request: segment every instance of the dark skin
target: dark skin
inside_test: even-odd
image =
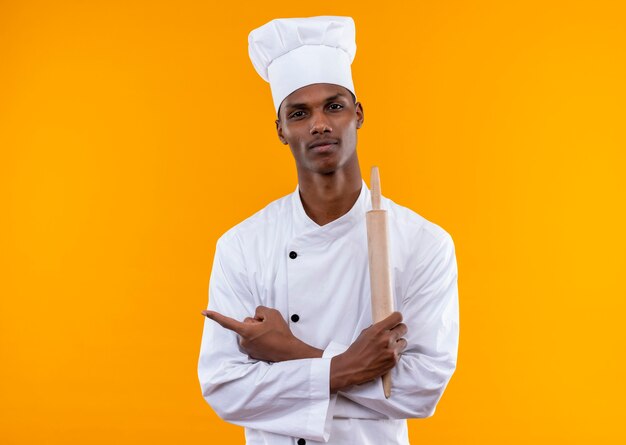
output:
[[[333,393],[350,386],[365,383],[383,375],[397,364],[400,354],[406,347],[407,343],[403,337],[407,332],[407,326],[402,323],[402,315],[398,312],[394,312],[390,316],[362,331],[359,336],[345,352],[336,356],[331,359],[330,379],[330,391]],[[279,311],[266,307],[258,306],[254,318],[248,317],[241,322],[213,311],[207,310],[201,311],[204,315],[220,324],[221,326],[238,334],[240,347],[246,351],[251,358],[268,362],[277,362],[296,359],[321,358],[324,351],[307,344],[295,337]]]
[[[279,140],[290,148],[296,164],[300,194],[304,208],[309,217],[319,225],[323,225],[340,217],[350,210],[359,196],[362,182],[356,147],[357,143],[357,130],[362,126],[364,119],[363,107],[359,102],[355,103],[350,92],[342,86],[327,84],[314,84],[302,88],[290,94],[281,104],[276,125]],[[324,141],[331,142],[329,147],[311,147]]]
[[[356,149],[358,129],[362,126],[364,119],[362,104],[354,101],[350,92],[343,87],[331,84],[314,84],[302,88],[290,94],[281,104],[276,125],[279,140],[290,147],[296,163],[301,201],[308,216],[319,225],[324,225],[344,215],[352,208],[360,193],[362,182]],[[408,332],[399,312],[394,312],[390,316],[362,331],[359,336],[345,352],[332,358],[330,372],[330,392],[334,392],[378,378],[393,368],[407,344],[403,337]],[[241,348],[252,358],[268,362],[273,362],[309,358],[322,358],[323,351],[305,343],[294,336],[280,312],[274,309],[258,306],[254,315],[239,321],[210,310],[201,311],[204,315],[238,334]]]

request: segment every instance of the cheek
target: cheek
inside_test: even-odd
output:
[[[302,129],[301,129],[294,125],[287,128],[283,127],[283,136],[287,142],[291,145],[298,145],[303,139],[302,133]]]
[[[290,149],[290,150],[294,157],[299,157],[301,152],[303,151],[302,147],[305,145],[301,136],[292,133],[288,134],[288,135],[284,133],[285,140]]]
[[[348,141],[353,142],[357,140],[357,125],[356,121],[351,121],[351,122],[347,124],[343,133],[342,137],[343,141],[344,139],[347,143]]]
[[[295,148],[297,148],[299,145],[300,138],[290,134],[291,135],[285,136],[286,140],[286,141],[292,150]]]

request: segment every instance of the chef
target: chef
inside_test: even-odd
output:
[[[371,209],[370,193],[361,176],[357,152],[357,133],[364,121],[363,106],[357,101],[350,68],[356,52],[354,21],[347,17],[276,19],[249,33],[249,55],[256,70],[270,85],[277,117],[276,126],[278,139],[292,150],[299,182],[294,192],[274,202],[225,233],[217,242],[212,272],[198,370],[203,396],[222,419],[244,427],[247,444],[298,445],[311,444],[360,445],[409,444],[406,419],[431,416],[456,367],[459,328],[456,261],[453,240],[443,229],[383,196],[382,207],[388,212],[395,312],[378,323],[372,324],[365,213]],[[391,397],[385,398],[381,376],[390,370],[392,377]]]

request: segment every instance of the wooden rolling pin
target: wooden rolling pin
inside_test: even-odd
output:
[[[366,213],[366,219],[370,278],[371,284],[371,295],[372,317],[374,323],[381,321],[392,313],[394,309],[391,276],[391,268],[389,248],[389,237],[387,219],[387,211],[381,209],[381,198],[380,181],[378,167],[374,166],[371,171],[370,188],[371,186],[372,210]],[[385,396],[389,399],[391,392],[391,373],[387,372],[382,378]]]

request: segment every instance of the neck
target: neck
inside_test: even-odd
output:
[[[298,173],[299,190],[304,209],[308,216],[320,226],[336,220],[345,214],[352,208],[359,196],[362,185],[362,180],[359,166],[357,161],[352,167],[340,169],[328,174],[311,173],[305,174]]]

